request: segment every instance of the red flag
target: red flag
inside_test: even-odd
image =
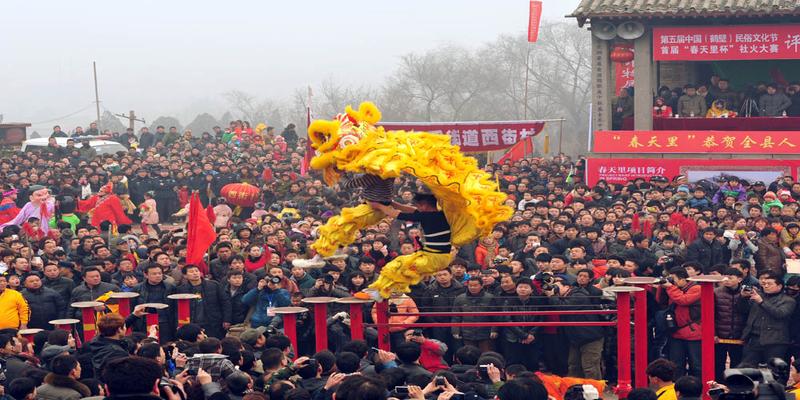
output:
[[[209,204],[206,209],[205,211],[209,222],[213,225],[216,221],[216,217],[213,206]]]
[[[541,17],[542,11],[542,2],[538,0],[531,0],[530,3],[529,24],[528,27],[528,42],[532,43],[537,41],[538,37]]]
[[[197,193],[193,193],[190,202],[189,214],[187,224],[187,244],[186,263],[196,265],[203,261],[203,257],[210,246],[216,239],[216,233],[213,226],[210,222],[208,216],[203,208]]]
[[[533,136],[528,136],[518,142],[505,153],[497,162],[498,164],[502,164],[508,161],[515,161],[523,158],[529,154],[533,153]]]

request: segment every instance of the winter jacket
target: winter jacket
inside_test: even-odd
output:
[[[224,289],[230,299],[231,309],[231,324],[240,324],[244,322],[247,316],[249,309],[247,305],[243,304],[242,299],[245,293],[250,290],[243,286],[233,291],[227,281],[224,285]]]
[[[96,287],[89,287],[84,281],[73,289],[69,303],[88,301],[94,301],[99,297],[109,292],[119,292],[119,287],[113,284],[105,282],[100,282]],[[70,311],[72,318],[82,319],[81,310],[77,308],[70,307]]]
[[[101,376],[101,372],[108,361],[129,356],[129,352],[126,341],[113,339],[102,336],[96,336],[95,338],[86,344],[91,355],[92,364],[95,374],[94,376]]]
[[[776,92],[775,94],[766,94],[762,95],[758,102],[759,112],[761,116],[772,117],[779,116],[791,106],[792,102],[785,94]]]
[[[684,340],[700,340],[702,336],[702,331],[700,323],[700,309],[701,287],[695,283],[690,283],[681,288],[675,285],[670,286],[666,288],[666,292],[669,298],[669,303],[675,305],[675,322],[678,328],[672,335],[673,338]]]
[[[222,324],[225,322],[231,323],[232,316],[231,301],[229,294],[225,291],[222,285],[212,280],[202,280],[200,285],[196,287],[187,282],[177,287],[177,293],[195,293],[201,296],[199,299],[194,299],[190,301],[190,320],[194,323],[200,324],[208,331],[211,336],[217,336],[213,333],[222,334]]]
[[[703,237],[697,239],[687,247],[686,261],[692,261],[700,263],[703,268],[703,271],[708,271],[714,265],[728,262],[725,258],[725,253],[722,245],[715,239],[710,242],[706,241]]]
[[[711,206],[711,201],[706,198],[707,197],[700,198],[692,197],[687,200],[687,205],[692,208],[700,208],[698,209],[706,208]]]
[[[723,184],[719,189],[714,196],[712,200],[713,204],[719,204],[723,202],[725,197],[730,196],[734,196],[737,198],[737,202],[741,202],[743,203],[747,201],[747,192],[745,188],[740,184],[736,187],[732,187],[727,184]]]
[[[588,293],[585,289],[578,287],[570,287],[568,293],[564,295],[555,295],[548,298],[549,304],[556,306],[560,310],[566,310],[570,309],[583,310],[590,308],[592,303]],[[605,336],[605,331],[603,327],[591,326],[581,326],[577,327],[567,327],[559,328],[559,331],[563,332],[572,346],[579,346],[597,340]],[[580,322],[597,322],[601,321],[601,317],[596,314],[590,314],[588,315],[563,315],[559,316],[559,321]]]
[[[419,309],[414,301],[411,297],[404,295],[404,296],[390,300],[389,306],[391,309],[393,305],[397,307],[397,313],[419,313]],[[402,332],[409,328],[403,326],[401,327],[393,327],[390,325],[405,324],[411,324],[416,322],[420,318],[417,316],[390,316],[388,323],[390,324],[389,331],[392,332]],[[373,321],[377,321],[377,307],[373,307],[371,314]]]
[[[795,300],[789,296],[781,292],[776,294],[762,294],[763,301],[759,304],[751,300],[740,302],[740,307],[744,310],[749,310],[748,318],[744,329],[742,338],[748,340],[757,337],[760,345],[765,345],[787,344],[791,343],[789,327],[796,304]]]
[[[700,117],[705,116],[707,109],[707,105],[704,97],[697,95],[691,96],[687,95],[683,95],[678,99],[677,108],[677,113],[682,117]]]
[[[742,300],[741,293],[741,285],[733,289],[722,286],[715,288],[715,322],[716,336],[723,339],[740,339],[747,319],[747,313],[741,311],[737,304]]]
[[[43,286],[36,290],[23,289],[22,294],[28,304],[30,311],[30,318],[28,324],[28,328],[53,329],[49,322],[51,320],[63,318],[67,310],[67,306],[65,300],[54,290]]]
[[[453,302],[453,312],[472,312],[488,310],[494,305],[494,296],[486,291],[482,290],[478,294],[474,294],[467,292],[457,296]],[[494,332],[498,332],[498,327],[451,327],[453,336],[459,335],[465,340],[475,341],[490,339],[490,333]],[[452,317],[452,323],[491,322],[495,321],[495,317],[467,316],[462,317]]]
[[[242,303],[248,306],[255,306],[250,322],[252,327],[269,326],[273,321],[275,315],[268,315],[268,309],[278,307],[285,307],[291,304],[288,291],[282,289],[278,289],[274,291],[266,288],[260,290],[256,287],[247,292],[242,298]]]
[[[245,271],[252,273],[257,270],[262,268],[266,265],[269,260],[271,253],[264,252],[258,259],[252,260],[250,256],[245,257]]]
[[[316,280],[308,273],[304,273],[302,278],[298,279],[293,276],[290,279],[295,282],[295,283],[302,293],[306,293],[310,289],[314,287]]]
[[[431,339],[425,339],[421,345],[421,355],[419,359],[419,364],[423,366],[427,370],[433,373],[439,370],[448,369],[448,365],[442,357],[446,353],[448,348],[447,345],[437,340]]]
[[[423,300],[419,306],[423,312],[438,312],[451,310],[453,306],[456,297],[465,292],[464,286],[453,279],[451,285],[447,288],[440,286],[438,282],[434,281],[427,289]],[[427,317],[425,321],[434,322],[446,323],[451,321],[451,317]]]
[[[782,273],[785,256],[778,243],[773,243],[764,238],[758,239],[758,250],[755,255],[755,266],[757,271],[760,272],[766,270],[770,270]]]
[[[793,236],[792,236],[788,229],[782,229],[779,235],[780,238],[781,246],[785,247],[789,247],[789,246],[792,242],[800,240],[800,233],[799,231],[797,235]]]
[[[0,329],[4,329],[8,328],[19,329],[21,324],[27,324],[30,314],[28,305],[21,293],[12,289],[5,289],[0,295]]]
[[[547,302],[544,298],[531,296],[524,300],[518,296],[514,296],[507,299],[504,305],[504,311],[533,311],[537,310],[539,306],[546,304]],[[513,326],[511,327],[504,327],[502,331],[502,336],[505,341],[515,343],[522,341],[529,335],[536,336],[539,328],[534,326]],[[504,318],[505,322],[537,322],[543,320],[541,316],[509,316]]]
[[[70,300],[71,294],[75,286],[74,281],[68,278],[59,276],[58,278],[52,279],[47,277],[43,277],[42,281],[44,286],[54,290],[62,297],[65,304]]]
[[[148,303],[159,303],[166,304],[170,307],[164,309],[158,310],[159,330],[159,335],[162,340],[167,341],[172,340],[177,324],[176,302],[168,298],[168,296],[176,293],[176,286],[170,283],[163,281],[156,285],[152,285],[146,280],[134,287],[134,292],[139,293],[138,297],[132,299],[133,305]],[[140,323],[136,330],[144,332],[145,328],[144,324]]]
[[[88,387],[82,383],[69,376],[59,375],[50,373],[44,377],[44,384],[38,387],[36,391],[37,393],[36,400],[78,400],[92,395]]]

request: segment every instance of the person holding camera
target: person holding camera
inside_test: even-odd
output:
[[[724,274],[724,279],[715,290],[715,342],[715,363],[716,379],[722,382],[727,359],[730,357],[730,366],[737,366],[742,360],[743,341],[741,339],[748,313],[739,309],[737,305],[742,299],[741,293],[745,288],[752,291],[753,287],[742,284],[743,274],[737,268],[727,268]]]
[[[255,306],[250,322],[252,327],[265,326],[269,326],[276,315],[274,309],[277,307],[285,307],[290,305],[289,293],[284,289],[280,288],[281,280],[279,277],[267,277],[258,281],[257,287],[250,290],[242,297],[242,303],[249,306]]]
[[[430,339],[425,337],[422,329],[407,329],[404,333],[405,341],[417,343],[420,347],[421,353],[418,362],[424,368],[432,373],[439,370],[448,369],[448,363],[442,358],[447,351],[448,346],[440,341],[434,339]]]
[[[667,328],[672,331],[669,341],[669,359],[678,366],[678,376],[686,375],[687,371],[684,366],[688,363],[690,375],[700,376],[701,360],[701,352],[700,341],[702,337],[702,331],[700,323],[700,306],[701,290],[700,286],[688,280],[689,275],[684,267],[675,267],[669,271],[669,276],[662,286],[668,297],[669,307],[673,310],[664,314],[668,318],[672,317],[672,324],[667,323]]]
[[[762,289],[758,290],[754,288],[743,288],[741,295],[743,299],[739,305],[743,311],[749,311],[742,337],[745,342],[743,352],[742,365],[756,365],[767,362],[772,357],[785,358],[791,341],[789,327],[796,304],[795,300],[783,292],[783,281],[779,275],[771,271],[765,271],[758,276]]]
[[[579,377],[591,379],[602,379],[602,373],[601,369],[603,345],[606,331],[600,326],[578,326],[576,327],[564,327],[559,329],[569,341],[568,375],[572,377]],[[588,293],[584,288],[568,285],[560,275],[555,275],[553,283],[542,287],[543,292],[548,298],[548,304],[555,306],[561,306],[557,309],[584,309],[591,308],[592,303]],[[559,320],[576,322],[601,321],[600,315],[562,315]]]

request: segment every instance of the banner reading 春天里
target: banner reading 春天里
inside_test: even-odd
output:
[[[653,29],[653,56],[655,61],[699,61],[734,60],[800,59],[800,24],[777,24],[773,25],[746,25],[657,27]]]
[[[423,131],[433,133],[448,134],[451,138],[451,144],[459,146],[464,152],[483,152],[507,149],[513,146],[522,139],[530,136],[534,136],[541,132],[544,127],[545,121],[511,121],[507,122],[464,122],[430,123],[383,122],[378,124],[387,130]]]
[[[727,154],[796,154],[800,149],[800,131],[596,131],[593,135],[593,152],[598,153],[704,153]]]

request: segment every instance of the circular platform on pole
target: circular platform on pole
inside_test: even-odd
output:
[[[629,277],[631,278],[626,278],[622,281],[627,284],[637,285],[641,285],[654,284],[660,281],[660,279],[651,277]]]
[[[629,293],[643,291],[644,289],[639,287],[631,286],[610,286],[612,287],[607,287],[602,290],[607,291],[615,293]]]
[[[319,304],[336,302],[339,298],[331,297],[327,297],[321,296],[323,297],[310,297],[302,299],[303,304],[304,303],[313,304]]]
[[[140,293],[132,292],[114,292],[109,295],[110,298],[115,299],[122,299],[129,298],[127,299],[138,297]]]
[[[185,293],[183,294],[176,294],[168,295],[167,297],[168,299],[177,300],[183,300],[198,299],[202,297],[198,294]]]
[[[105,303],[97,301],[84,301],[80,302],[77,302],[71,303],[71,306],[77,308],[90,308],[102,306],[105,306]]]
[[[68,318],[64,319],[57,319],[49,321],[50,324],[55,325],[67,325],[76,324],[82,321],[77,319]]]
[[[717,283],[721,282],[725,280],[725,277],[718,275],[701,275],[694,277],[687,279],[692,282],[705,283]]]
[[[345,298],[340,298],[336,300],[336,303],[345,304],[362,304],[371,303],[375,301],[373,300],[361,299],[354,297],[347,297]]]
[[[272,310],[277,314],[294,314],[306,312],[310,311],[306,308],[302,307],[277,307]]]
[[[34,335],[38,333],[43,331],[43,329],[37,328],[30,328],[28,329],[23,329],[18,331],[19,334],[25,336],[30,335]]]
[[[153,308],[158,310],[163,309],[165,309],[169,307],[169,305],[162,303],[143,303],[145,304],[140,304],[140,306],[144,306],[146,308]]]

